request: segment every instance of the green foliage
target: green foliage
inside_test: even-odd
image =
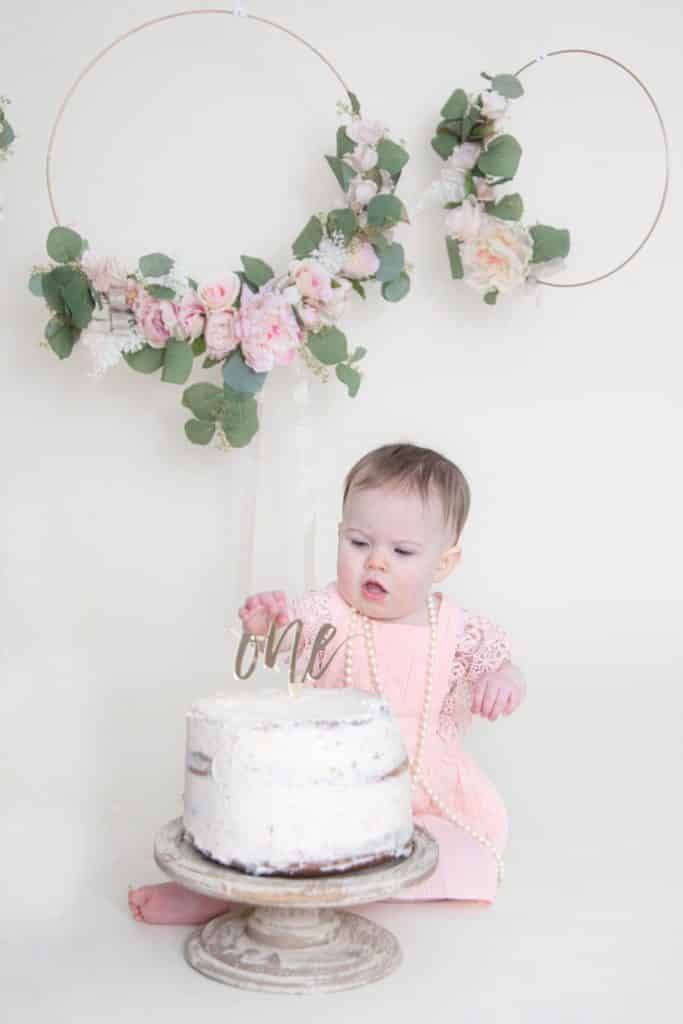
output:
[[[448,159],[458,144],[458,139],[447,132],[438,132],[431,140],[432,147],[444,160]]]
[[[496,177],[513,178],[518,168],[522,152],[521,147],[515,138],[510,135],[500,135],[492,140],[479,156],[477,166],[482,173]]]
[[[369,226],[375,226],[383,229],[392,227],[406,217],[403,203],[394,194],[387,193],[373,196],[367,206],[367,221]]]
[[[337,146],[337,157],[341,158],[348,153],[352,152],[355,148],[355,143],[348,136],[345,129],[345,126],[341,125],[337,130],[336,136]]]
[[[447,235],[446,241],[449,263],[451,272],[451,276],[455,279],[463,279],[464,273],[460,252],[458,240],[452,238]]]
[[[176,296],[174,289],[166,286],[151,284],[146,287],[146,290],[152,298],[159,300],[167,300],[172,301]]]
[[[204,445],[208,444],[214,436],[216,428],[216,423],[194,419],[190,419],[185,423],[184,427],[186,435],[191,442],[195,444]]]
[[[36,273],[32,274],[29,280],[29,289],[32,294],[37,297],[44,297],[42,282],[43,274],[37,271]]]
[[[191,411],[196,418],[203,421],[215,421],[221,416],[224,403],[224,394],[222,389],[208,382],[200,382],[192,385],[183,392],[182,404]]]
[[[336,327],[327,327],[314,334],[308,336],[308,347],[316,358],[325,365],[333,365],[346,359],[348,353],[346,336]]]
[[[231,446],[238,448],[247,446],[258,429],[258,409],[256,401],[251,395],[242,394],[232,390],[229,386],[224,385],[224,396],[225,400],[222,415],[222,427],[226,437]]]
[[[292,246],[292,251],[297,258],[301,259],[309,255],[312,251],[318,247],[323,235],[323,229],[320,220],[317,216],[312,216],[294,242]]]
[[[245,362],[241,351],[238,347],[228,357],[223,364],[222,372],[224,383],[234,391],[239,393],[254,394],[261,389],[268,375],[266,372],[255,372]]]
[[[518,98],[525,93],[521,82],[516,76],[509,74],[502,74],[494,77],[491,81],[491,88],[503,96],[510,99]]]
[[[325,158],[343,192],[346,193],[352,180],[356,175],[356,171],[345,161],[337,157],[326,156]]]
[[[52,349],[60,359],[67,358],[71,353],[74,345],[81,333],[79,329],[63,322],[56,317],[53,317],[46,326],[44,334],[47,341]]]
[[[354,211],[348,208],[334,209],[328,214],[326,226],[329,236],[338,231],[342,233],[344,244],[348,244],[357,229],[358,223]]]
[[[405,261],[403,247],[397,243],[393,243],[383,248],[380,253],[380,265],[374,276],[377,281],[386,282],[395,280],[403,270]]]
[[[484,294],[484,302],[490,305],[495,305],[499,294],[497,289],[494,289]]]
[[[123,357],[131,368],[139,372],[148,374],[153,373],[160,369],[164,362],[164,350],[155,348],[146,344],[143,348],[133,353],[123,353]]]
[[[256,290],[266,284],[270,279],[274,277],[274,272],[270,266],[262,260],[244,255],[240,257],[244,269],[244,273],[248,282]]]
[[[49,257],[57,263],[64,264],[78,261],[83,251],[84,241],[78,233],[69,228],[58,226],[51,229],[47,239],[47,250]]]
[[[466,92],[461,89],[456,89],[451,95],[441,110],[441,117],[448,120],[464,118],[468,107],[468,98]]]
[[[361,381],[361,377],[358,371],[354,368],[346,363],[339,362],[336,366],[335,370],[337,378],[346,385],[349,397],[354,397],[358,392]]]
[[[408,292],[410,288],[410,278],[406,272],[402,271],[396,279],[383,283],[381,288],[382,296],[388,301],[396,302],[401,300]]]
[[[140,258],[139,263],[139,267],[141,274],[145,277],[162,277],[169,273],[172,269],[174,265],[174,260],[162,253],[151,253]]]
[[[529,229],[533,240],[533,253],[531,262],[535,263],[542,262],[556,258],[565,258],[570,250],[570,235],[567,229],[558,229],[545,225],[535,225]]]
[[[409,156],[405,149],[396,143],[386,138],[380,140],[377,145],[378,162],[377,165],[380,169],[384,169],[393,177],[398,176],[409,159]]]
[[[165,383],[184,384],[191,373],[194,358],[191,345],[185,341],[174,339],[169,339],[164,350],[164,360],[161,378]]]
[[[486,212],[503,220],[518,221],[522,218],[524,208],[522,199],[518,192],[504,196],[497,202],[489,202],[485,203]]]

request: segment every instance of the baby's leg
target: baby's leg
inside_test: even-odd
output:
[[[159,924],[184,924],[197,925],[202,924],[238,905],[193,892],[173,882],[166,882],[134,889],[129,885],[128,901],[131,912],[137,921]]]

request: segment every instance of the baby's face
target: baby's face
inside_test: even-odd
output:
[[[351,489],[344,506],[339,532],[337,571],[337,582],[341,594],[348,603],[370,617],[419,624],[425,622],[426,601],[445,552],[452,547],[452,536],[444,524],[442,504],[437,496],[432,494],[426,503],[418,493],[394,488],[381,487],[364,489]]]

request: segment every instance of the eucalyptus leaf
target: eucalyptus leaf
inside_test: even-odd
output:
[[[368,225],[385,228],[394,226],[403,216],[404,208],[402,202],[393,194],[386,193],[372,197],[367,206],[367,221]]]
[[[568,229],[558,229],[545,225],[535,225],[529,229],[533,242],[533,253],[531,262],[536,263],[558,258],[565,258],[568,254],[570,247],[570,235]]]
[[[40,297],[44,297],[42,282],[43,274],[38,272],[31,275],[28,286],[31,293],[35,296]]]
[[[485,303],[491,305],[495,305],[499,294],[497,289],[493,289],[493,290],[486,292],[483,298]]]
[[[410,278],[406,272],[402,271],[400,275],[394,280],[383,283],[381,288],[382,296],[388,301],[396,302],[401,300],[407,294],[410,289]]]
[[[261,389],[268,375],[267,372],[255,372],[247,365],[239,348],[234,350],[224,362],[222,371],[224,383],[234,391],[253,395]]]
[[[0,132],[0,149],[7,149],[15,139],[15,132],[9,122],[5,122],[4,126]]]
[[[379,141],[376,147],[378,158],[377,167],[383,169],[393,176],[399,175],[403,168],[409,159],[409,155],[405,149],[396,143],[388,139],[384,138]]]
[[[84,241],[78,233],[69,228],[59,226],[51,229],[47,239],[47,252],[51,259],[58,263],[63,264],[79,261]]]
[[[191,289],[196,292],[198,288],[198,282],[194,279],[190,277],[188,277],[188,283]]]
[[[339,380],[346,385],[350,397],[355,397],[359,389],[361,381],[361,377],[357,370],[345,363],[338,363],[335,369],[336,375]]]
[[[347,191],[351,182],[356,175],[356,171],[345,161],[337,157],[326,156],[325,158],[342,190],[345,194]]]
[[[490,176],[512,178],[518,169],[522,151],[521,147],[515,138],[510,135],[500,135],[493,139],[481,153],[476,164],[481,172]]]
[[[460,254],[459,244],[458,240],[452,238],[447,235],[446,241],[449,263],[451,272],[451,276],[455,279],[462,279],[464,276],[464,271]]]
[[[42,283],[43,295],[49,308],[65,320],[70,316],[64,297],[64,290],[80,277],[80,271],[75,267],[61,265],[42,275]]]
[[[323,235],[323,229],[320,219],[316,216],[312,216],[294,242],[292,246],[292,251],[297,258],[301,259],[309,255],[312,251],[318,247]]]
[[[222,389],[208,382],[200,382],[192,385],[183,392],[182,404],[191,411],[196,418],[205,421],[214,421],[220,417],[224,406],[224,393]]]
[[[157,371],[163,365],[164,359],[164,350],[145,345],[144,347],[133,353],[123,353],[124,358],[130,367],[138,372],[149,374]]]
[[[486,212],[491,215],[504,220],[519,221],[523,215],[523,202],[520,194],[515,193],[504,196],[498,202],[489,202],[485,203]]]
[[[79,329],[70,325],[65,324],[56,318],[52,318],[46,326],[44,334],[49,345],[60,359],[67,358],[71,353],[74,345],[81,333]]]
[[[224,404],[222,416],[222,425],[226,438],[231,446],[237,448],[247,446],[258,429],[258,409],[256,401],[252,396],[240,395],[226,386],[225,390],[227,399]]]
[[[270,279],[274,277],[274,272],[270,266],[262,260],[244,255],[240,257],[242,263],[247,281],[257,289],[266,284]]]
[[[193,354],[194,357],[204,354],[206,350],[206,342],[204,336],[200,335],[199,337],[193,340],[191,345]]]
[[[139,266],[141,273],[144,277],[162,277],[169,273],[172,269],[174,265],[174,260],[164,254],[158,253],[151,253],[140,258],[139,262]]]
[[[340,125],[337,130],[336,136],[337,144],[337,157],[341,158],[348,153],[352,152],[355,148],[355,143],[347,135],[344,125]]]
[[[365,290],[361,284],[358,280],[353,279],[351,282],[352,287],[355,292],[359,294],[362,299],[366,300],[366,294]]]
[[[360,346],[355,349],[353,353],[349,358],[349,362],[350,364],[361,360],[367,354],[367,350],[364,347]]]
[[[191,442],[195,444],[204,445],[208,444],[215,434],[216,426],[216,422],[205,421],[194,419],[190,419],[185,423],[184,427],[186,435]]]
[[[193,353],[191,345],[184,341],[176,339],[169,339],[164,350],[164,363],[161,378],[165,383],[184,384],[191,374],[193,363]]]
[[[173,300],[176,296],[174,289],[166,286],[151,284],[146,287],[146,290],[152,298],[159,300]]]
[[[438,133],[432,138],[431,143],[432,148],[445,160],[449,158],[460,141],[452,135],[447,133]]]
[[[399,243],[394,243],[387,246],[381,251],[380,258],[380,265],[374,275],[376,280],[382,282],[392,281],[398,277],[403,269],[405,261],[403,248]]]
[[[221,358],[215,358],[208,356],[204,359],[202,364],[202,368],[209,369],[217,365],[221,362]]]
[[[331,365],[341,362],[347,358],[348,353],[346,336],[337,328],[330,326],[308,336],[308,347],[315,357],[322,363],[326,365]]]
[[[63,296],[69,320],[76,327],[80,329],[86,329],[91,320],[95,303],[92,296],[88,280],[85,275],[77,271],[70,281],[62,289]]]
[[[346,208],[332,210],[328,215],[327,220],[327,231],[330,236],[337,232],[342,234],[345,246],[351,240],[357,228],[358,224],[356,216],[353,210]]]
[[[509,74],[502,74],[494,77],[491,81],[492,89],[507,98],[514,99],[523,95],[524,91],[521,81],[516,76]]]
[[[462,89],[456,89],[451,95],[440,111],[441,115],[444,119],[456,119],[465,117],[469,102],[466,92]]]
[[[360,115],[360,104],[356,95],[352,92],[348,91],[348,95],[351,103],[351,107],[352,111],[355,115]]]

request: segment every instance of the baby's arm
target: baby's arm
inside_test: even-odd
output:
[[[471,712],[486,717],[491,721],[495,721],[501,714],[509,715],[519,706],[526,693],[526,683],[520,670],[512,662],[507,662],[494,672],[487,673],[479,677],[472,685],[472,697]]]

